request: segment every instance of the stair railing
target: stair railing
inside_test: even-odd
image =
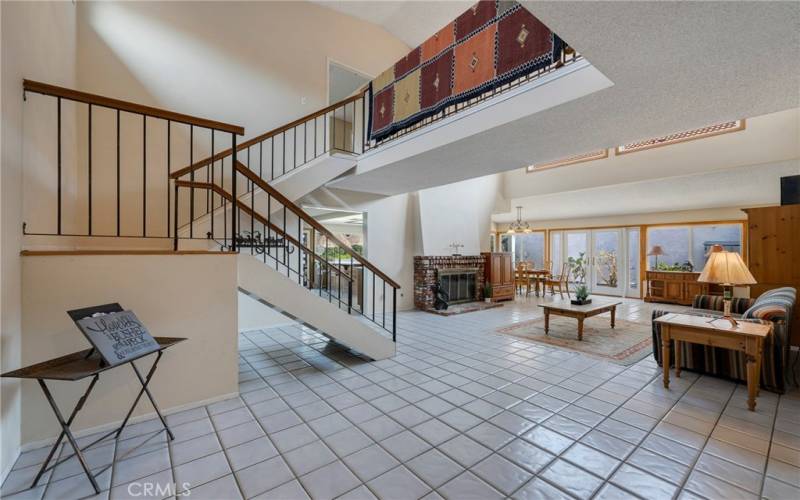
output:
[[[172,165],[187,158],[191,164],[196,153],[205,151],[206,140],[196,140],[196,136],[229,135],[231,144],[235,147],[238,135],[244,135],[243,127],[30,80],[23,80],[24,99],[31,102],[25,114],[32,117],[30,126],[36,130],[31,141],[53,141],[53,152],[43,143],[31,148],[45,156],[42,164],[53,163],[56,198],[52,213],[44,214],[40,207],[29,215],[33,218],[24,224],[23,233],[27,235],[154,238],[172,239],[178,234],[178,228],[173,224],[170,176]],[[49,192],[52,188],[42,181],[38,172],[31,175],[32,197],[37,198],[36,186],[40,184]],[[30,98],[29,94],[43,96],[53,103]],[[50,200],[39,199],[45,207]],[[37,157],[37,166],[43,158]]]
[[[186,179],[188,175],[193,180],[205,178],[207,183],[216,178],[217,166],[221,166],[220,171],[226,171],[231,163],[232,150],[236,149],[236,159],[263,180],[270,181],[283,176],[328,153],[347,153],[355,155],[364,153],[367,133],[368,107],[365,89],[352,96],[232,147],[216,152],[172,173],[172,179]],[[208,212],[221,208],[224,201],[215,194],[208,194],[212,198]],[[242,186],[245,194],[250,193],[253,187],[252,181]],[[190,217],[187,223],[192,225],[194,218]]]
[[[396,340],[396,312],[398,284],[330,231],[241,162],[237,162],[236,171],[264,195],[257,200],[252,196],[249,203],[241,202],[234,207],[232,203],[232,194],[214,183],[180,180],[175,181],[175,200],[179,199],[179,188],[213,192],[229,204],[221,210],[237,212],[241,233],[237,235],[237,247],[240,252],[249,251],[306,288],[351,314],[357,314],[386,330]],[[228,212],[218,214],[224,220],[231,216]]]

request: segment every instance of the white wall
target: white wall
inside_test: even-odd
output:
[[[380,27],[308,2],[181,2],[158,1],[150,2],[79,2],[79,85],[87,92],[110,93],[116,97],[170,108],[186,113],[244,125],[249,138],[327,106],[328,57],[369,75],[377,75],[409,50],[405,44]]]
[[[295,321],[264,304],[263,304],[246,294],[238,292],[238,325],[239,331],[245,331],[276,327],[277,326],[289,324]]]
[[[2,2],[0,6],[2,59],[2,164],[0,168],[0,183],[2,191],[2,239],[0,273],[2,277],[2,305],[0,313],[0,350],[2,354],[0,364],[3,372],[20,367],[22,352],[21,264],[19,253],[21,248],[23,147],[29,148],[36,147],[22,140],[23,121],[22,78],[44,80],[59,85],[74,86],[76,79],[75,71],[76,53],[76,6],[69,2]],[[20,383],[3,378],[0,394],[0,481],[4,477],[16,458],[20,444]],[[33,151],[47,157],[47,151]]]
[[[176,409],[238,393],[237,269],[235,256],[223,254],[167,255],[75,255],[23,257],[23,276],[22,324],[24,332],[21,363],[27,365],[88,348],[89,344],[67,315],[67,310],[118,301],[126,309],[133,310],[154,336],[189,338],[165,352],[150,387],[162,410]],[[75,422],[74,429],[90,429],[120,421],[140,388],[130,368],[122,366],[102,374],[90,398]],[[22,444],[33,443],[56,437],[59,427],[38,386],[33,380],[22,383]],[[50,387],[61,408],[70,408],[81,395],[87,383],[53,382]],[[153,410],[144,399],[133,415],[147,415]],[[149,369],[150,361],[137,362],[141,370]]]
[[[492,215],[501,181],[501,175],[492,175],[419,191],[419,207],[423,255],[448,255],[456,252],[450,245],[455,242],[464,244],[459,253],[466,255],[473,255],[489,250],[489,235]]]

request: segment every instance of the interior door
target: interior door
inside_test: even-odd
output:
[[[601,229],[592,231],[591,274],[592,291],[596,293],[622,296],[624,292],[627,272],[625,267],[626,257],[625,248],[623,244],[623,229]]]

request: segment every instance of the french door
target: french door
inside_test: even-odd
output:
[[[550,231],[550,255],[554,264],[563,262],[569,264],[569,280],[571,289],[581,285],[586,285],[592,293],[620,296],[639,296],[639,233],[638,228],[603,228],[605,229],[582,230]],[[556,268],[553,272],[560,273],[562,268]]]
[[[623,243],[623,233],[622,229],[591,230],[592,249],[591,256],[591,290],[596,293],[622,296],[624,292],[624,279],[625,269],[624,265],[626,252]]]

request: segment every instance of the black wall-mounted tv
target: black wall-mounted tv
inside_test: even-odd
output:
[[[789,176],[781,177],[781,205],[800,204],[800,175]]]

